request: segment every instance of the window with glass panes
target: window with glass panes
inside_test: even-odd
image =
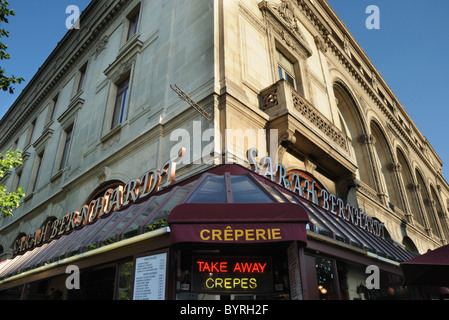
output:
[[[123,81],[117,86],[117,93],[114,107],[114,111],[113,116],[111,128],[112,129],[123,123],[125,116],[127,101],[127,96],[129,85],[129,78],[128,78]]]
[[[294,66],[294,62],[293,62],[281,52],[282,51],[277,50],[277,57],[278,65],[279,79],[283,79],[285,80],[295,88],[296,88],[296,83]]]
[[[67,163],[68,156],[70,151],[71,141],[72,139],[73,127],[69,127],[65,132],[65,138],[64,147],[61,159],[60,168],[61,170],[65,168]]]
[[[138,11],[132,15],[129,19],[129,25],[128,29],[127,40],[128,40],[136,34],[137,34],[139,19],[139,11]]]

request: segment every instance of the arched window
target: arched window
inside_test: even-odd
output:
[[[364,135],[366,131],[363,127],[361,117],[352,98],[345,88],[341,84],[337,83],[334,86],[334,91],[339,113],[339,123],[335,123],[347,136],[350,142],[351,156],[355,159],[358,169],[356,173],[357,178],[375,190],[374,178],[372,173],[369,152]]]
[[[420,187],[419,188],[421,196],[424,206],[424,213],[427,218],[427,219],[434,234],[435,234],[440,237],[440,230],[436,223],[432,208],[432,202],[425,183],[423,178],[421,174],[417,169],[416,172],[416,176],[417,182]]]
[[[118,180],[110,180],[112,181],[107,181],[103,183],[92,192],[84,203],[88,204],[92,201],[102,196],[104,196],[104,193],[109,189],[114,189],[118,187],[118,186],[122,186],[126,185],[122,182]]]
[[[405,236],[402,243],[405,247],[406,250],[413,253],[419,254],[419,252],[413,241],[407,236]]]
[[[22,239],[22,238],[27,236],[27,234],[23,232],[22,232],[18,234],[14,240],[11,245],[11,249],[12,247],[13,251],[16,244],[17,242],[20,245],[20,241],[19,243],[18,241]]]
[[[436,217],[440,224],[442,229],[441,231],[441,235],[440,236],[446,238],[444,239],[449,240],[449,227],[446,222],[444,218],[444,212],[440,200],[434,187],[432,186],[430,188],[431,190],[431,194],[432,198],[435,202],[435,206],[437,217]]]
[[[384,239],[388,241],[392,242],[393,240],[387,228],[385,226],[383,231],[384,233]],[[373,221],[376,221],[376,219],[379,224],[383,223],[378,219],[376,218],[373,218]]]
[[[407,201],[409,205],[410,214],[411,214],[416,218],[418,222],[422,224],[419,204],[416,192],[415,193],[416,188],[411,171],[405,156],[400,149],[397,149],[397,158],[401,168],[400,175],[402,178],[406,193]]]
[[[381,174],[381,178],[384,188],[388,195],[391,207],[391,205],[399,207],[403,211],[405,211],[403,204],[400,198],[400,194],[398,189],[398,185],[394,170],[394,166],[392,166],[394,163],[391,151],[385,137],[382,132],[378,125],[374,122],[372,122],[370,128],[371,132],[375,139],[374,149],[378,168]]]

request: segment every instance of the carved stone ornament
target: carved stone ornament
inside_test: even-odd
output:
[[[373,70],[371,77],[371,83],[374,90],[377,90],[377,84],[378,86],[377,77],[374,71]]]
[[[276,85],[271,87],[265,91],[261,94],[261,107],[262,111],[266,111],[270,109],[279,105],[278,94],[278,86]]]
[[[430,199],[426,198],[428,199],[424,199],[424,204],[429,207],[436,207],[436,201],[434,199]]]
[[[279,14],[283,17],[288,27],[292,30],[299,32],[299,27],[297,19],[295,14],[292,8],[291,9],[291,4],[286,0],[281,0],[281,4],[278,9]]]
[[[317,47],[321,52],[326,53],[328,49],[327,45],[323,39],[319,36],[315,36],[314,40]]]
[[[298,19],[294,10],[294,4],[288,0],[282,0],[281,4],[272,3],[267,1],[263,1],[259,3],[259,8],[265,15],[267,24],[272,30],[275,36],[279,39],[284,42],[284,44],[300,54],[309,57],[312,55],[312,51],[301,31],[299,27]]]
[[[402,169],[402,165],[399,163],[390,163],[387,165],[387,169],[390,171],[395,172],[400,172]]]
[[[376,141],[375,137],[371,134],[363,134],[358,137],[358,139],[359,143],[364,144],[369,144],[373,145],[377,142]]]
[[[421,186],[418,184],[413,183],[409,183],[407,186],[409,190],[417,192],[421,190]]]
[[[294,145],[296,142],[296,138],[294,134],[294,132],[288,131],[282,135],[280,140],[282,144],[283,143],[287,143],[292,144]]]
[[[101,183],[107,180],[110,175],[110,168],[108,166],[104,166],[98,170],[97,175],[97,176],[99,183]]]
[[[97,44],[95,48],[94,55],[94,59],[98,59],[96,58],[102,53],[100,52],[104,51],[108,43],[109,39],[109,37],[108,36],[104,36]]]
[[[349,40],[347,36],[345,34],[344,37],[344,50],[349,56],[350,58],[351,56],[351,48]]]

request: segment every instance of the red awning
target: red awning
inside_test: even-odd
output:
[[[401,264],[406,284],[408,285],[429,286],[443,286],[441,287],[449,286],[449,245],[447,245],[434,250],[405,262]]]
[[[208,243],[222,244],[243,243],[249,244],[290,241],[300,241],[305,244],[307,240],[306,224],[310,221],[307,214],[301,206],[291,203],[267,203],[261,204],[243,203],[206,204],[189,203],[180,205],[173,209],[168,220],[171,231],[171,244],[185,242]]]

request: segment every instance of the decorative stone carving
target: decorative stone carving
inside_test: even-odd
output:
[[[407,187],[409,190],[417,192],[421,190],[421,186],[418,184],[413,183],[409,183],[407,186]]]
[[[94,51],[94,59],[98,59],[96,58],[102,53],[100,52],[104,51],[108,43],[109,38],[107,35],[100,40],[96,46],[95,50]]]
[[[261,109],[262,111],[266,111],[274,107],[278,106],[279,103],[278,98],[278,86],[274,85],[267,90],[263,92],[260,97],[261,103]]]
[[[427,199],[429,198],[423,200],[423,201],[426,206],[432,207],[436,207],[436,201],[433,199]]]
[[[295,14],[292,8],[291,9],[291,4],[286,0],[281,0],[281,4],[278,9],[279,14],[283,17],[287,25],[290,29],[294,31],[299,32],[299,27],[297,19]]]
[[[296,15],[293,9],[294,5],[287,0],[282,0],[282,4],[273,4],[263,0],[259,5],[259,9],[265,14],[267,25],[273,32],[274,35],[288,47],[301,56],[311,57],[312,51],[300,29]]]
[[[316,109],[305,99],[295,92],[292,92],[293,100],[293,104],[296,110],[303,116],[320,130],[328,137],[343,149],[347,152],[349,150],[348,141],[346,137],[342,134],[340,130],[336,127],[329,121]]]
[[[344,51],[349,55],[347,56],[351,57],[351,49],[349,40],[347,36],[345,34],[344,37],[344,42],[343,40]]]
[[[328,47],[324,40],[319,36],[315,36],[314,40],[317,47],[321,52],[326,53],[328,49]]]
[[[107,180],[110,174],[110,168],[108,166],[104,166],[98,170],[97,175],[97,176],[99,183],[101,183]]]
[[[375,137],[371,134],[363,134],[358,137],[358,139],[359,143],[364,144],[366,144],[375,145],[376,141]]]
[[[288,131],[282,135],[280,141],[281,139],[281,145],[282,143],[295,144],[296,142],[296,138],[294,134],[294,132]]]
[[[378,86],[378,82],[377,77],[374,71],[373,71],[371,75],[371,84],[373,88],[373,89],[377,91]]]
[[[310,172],[308,173],[314,174],[315,170],[317,167],[317,165],[310,161],[309,157],[307,155],[304,162],[304,165],[305,171]]]
[[[402,165],[399,163],[390,163],[387,165],[387,169],[390,171],[397,172],[401,172],[402,168]]]

